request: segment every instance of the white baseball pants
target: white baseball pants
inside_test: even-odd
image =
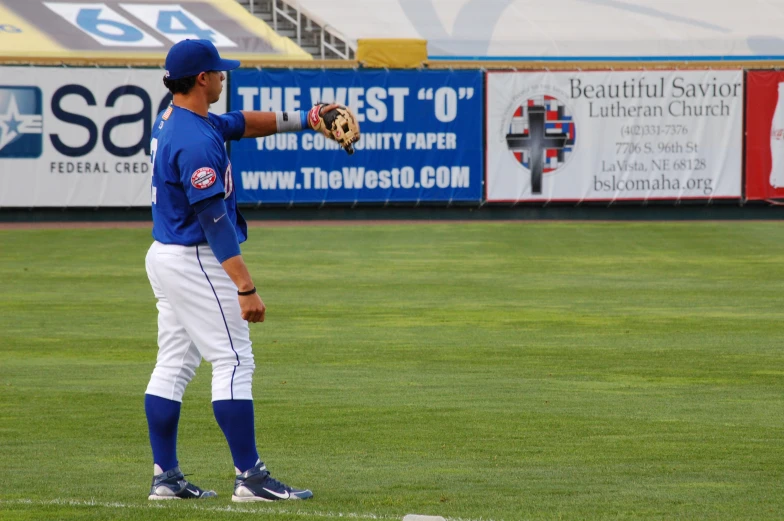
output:
[[[170,245],[154,241],[146,256],[146,270],[157,301],[158,317],[158,352],[156,365],[145,393],[181,402],[186,386],[193,377],[202,357],[213,365],[212,400],[252,399],[252,377],[255,366],[247,322],[242,319],[236,287],[207,245],[192,246]]]

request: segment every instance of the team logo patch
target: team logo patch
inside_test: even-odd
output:
[[[202,167],[194,172],[191,177],[191,182],[194,187],[201,190],[211,187],[215,182],[217,178],[217,174],[212,168],[206,167]]]
[[[171,106],[169,106],[163,115],[161,119],[165,121],[168,120],[172,113],[173,109],[173,107]]]
[[[528,99],[513,108],[514,112],[510,121],[506,138],[507,144],[515,159],[522,167],[531,172],[532,180],[532,193],[536,194],[541,193],[542,175],[554,172],[565,165],[572,155],[576,142],[575,124],[570,108],[557,98],[547,95],[540,95]]]

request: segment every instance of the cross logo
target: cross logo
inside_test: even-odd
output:
[[[572,115],[568,107],[555,97],[545,95],[530,98],[516,108],[506,136],[507,145],[519,163],[531,173],[531,194],[542,194],[542,174],[553,172],[566,163],[570,157],[576,142],[575,127]]]

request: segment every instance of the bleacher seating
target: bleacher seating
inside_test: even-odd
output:
[[[236,0],[250,12],[268,24],[280,35],[289,38],[316,59],[354,59],[356,50],[356,40],[351,41],[345,37],[334,27],[329,25],[311,13],[300,8],[298,2],[294,1],[289,2],[282,0]]]

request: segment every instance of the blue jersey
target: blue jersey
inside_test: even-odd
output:
[[[151,146],[151,160],[153,165],[152,196],[153,238],[161,243],[190,246],[208,242],[192,205],[218,194],[223,194],[227,211],[227,218],[234,224],[239,242],[244,242],[247,237],[247,224],[237,210],[231,166],[225,147],[226,140],[239,140],[245,132],[245,119],[240,111],[230,112],[220,116],[211,113],[205,118],[189,110],[172,105],[157,117],[153,127]]]

